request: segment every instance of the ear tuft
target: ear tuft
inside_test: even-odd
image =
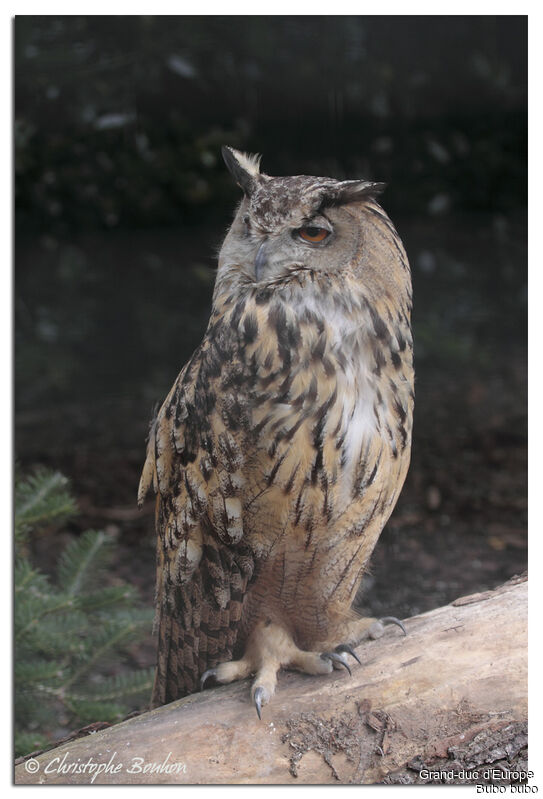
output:
[[[357,180],[348,180],[340,182],[332,191],[330,198],[334,204],[346,204],[359,201],[367,197],[373,197],[382,193],[386,187],[385,183]]]
[[[261,156],[242,153],[228,146],[222,146],[222,153],[226,166],[242,190],[248,197],[253,191],[260,173],[260,164]]]

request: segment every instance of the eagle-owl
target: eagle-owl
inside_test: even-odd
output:
[[[347,657],[365,637],[377,637],[394,617],[379,620],[359,618],[351,607],[366,564],[401,491],[409,464],[414,393],[413,382],[410,270],[406,254],[393,224],[375,199],[384,184],[308,176],[272,177],[260,172],[259,159],[224,147],[223,159],[244,194],[220,251],[211,318],[202,342],[178,377],[152,425],[139,492],[140,504],[152,483],[156,492],[158,661],[152,703],[155,707],[197,690],[212,675],[220,684],[255,675],[251,693],[259,715],[275,691],[277,672],[283,667],[313,674],[330,673],[334,667],[349,667]]]

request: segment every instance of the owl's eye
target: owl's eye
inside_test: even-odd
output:
[[[309,226],[301,228],[297,231],[299,237],[306,242],[317,244],[322,242],[330,235],[330,231],[321,227]]]

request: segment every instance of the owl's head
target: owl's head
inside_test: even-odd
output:
[[[362,246],[363,231],[361,221],[361,207],[383,190],[385,184],[359,180],[336,180],[332,178],[307,176],[271,177],[260,172],[259,157],[246,155],[228,147],[223,147],[223,157],[230,172],[243,192],[243,197],[230,230],[223,244],[219,259],[219,268],[238,269],[244,280],[253,283],[274,283],[303,270],[334,272],[354,262]]]

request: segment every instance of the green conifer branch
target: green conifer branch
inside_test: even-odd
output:
[[[26,548],[29,533],[42,530],[74,514],[76,505],[69,493],[66,479],[58,473],[40,469],[29,477],[16,479],[15,526],[15,612],[14,637],[16,644],[15,686],[16,752],[21,755],[42,744],[48,732],[58,726],[58,713],[62,708],[70,714],[73,726],[97,720],[114,720],[129,711],[119,700],[123,698],[148,695],[152,684],[152,669],[109,677],[103,674],[106,662],[110,666],[120,657],[122,649],[143,629],[151,627],[152,609],[138,607],[136,593],[129,584],[107,586],[107,568],[112,556],[114,541],[102,531],[87,531],[65,548],[58,558],[56,583],[33,566]],[[92,685],[97,677],[100,685]]]

